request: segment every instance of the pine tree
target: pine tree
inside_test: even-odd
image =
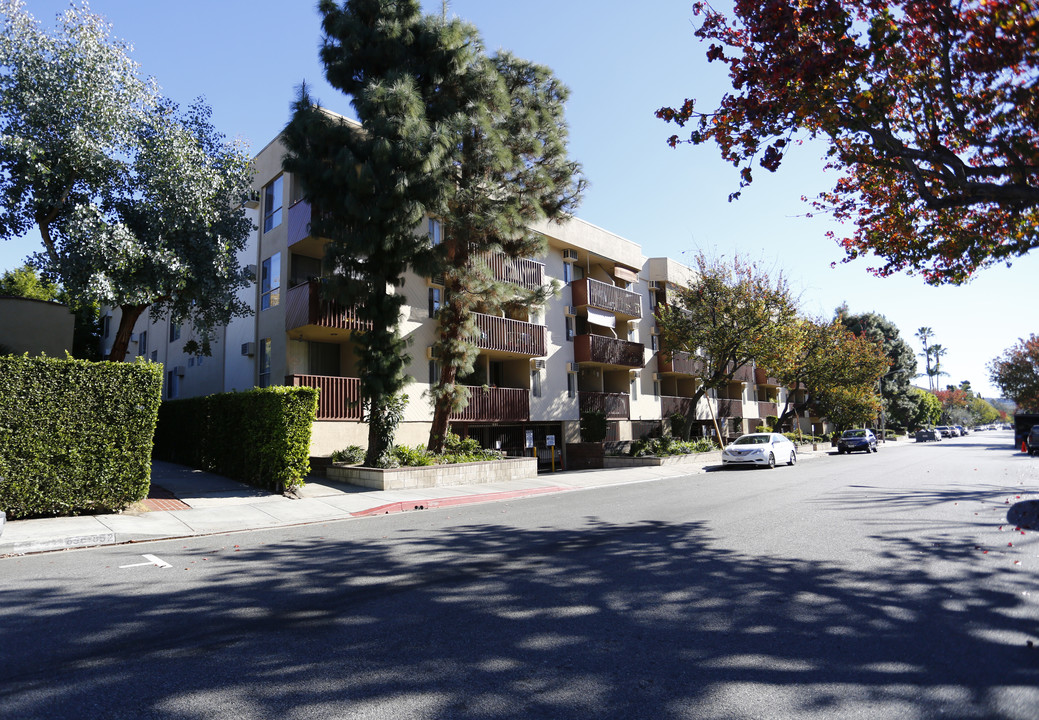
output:
[[[564,106],[568,93],[548,69],[502,52],[491,58],[478,54],[456,91],[466,111],[455,128],[453,173],[447,178],[439,214],[442,219],[443,241],[437,249],[433,273],[444,278],[444,300],[439,313],[439,336],[432,349],[440,365],[439,381],[431,391],[434,413],[427,450],[442,453],[448,430],[449,415],[467,407],[470,393],[457,381],[472,372],[478,355],[476,313],[508,316],[520,309],[542,304],[557,289],[553,286],[521,287],[495,276],[493,261],[513,261],[545,254],[546,238],[530,226],[539,222],[561,220],[575,208],[584,186],[578,164],[567,158]]]

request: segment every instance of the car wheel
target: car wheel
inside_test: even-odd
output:
[[[840,448],[838,448],[838,454],[844,454],[844,449]]]
[[[774,453],[770,453],[768,459],[768,469],[774,469],[776,465]]]
[[[873,446],[872,451],[873,453],[877,453],[878,452],[878,448],[877,446]]]
[[[791,450],[789,458],[787,465],[791,466],[795,465],[797,461],[796,450]]]

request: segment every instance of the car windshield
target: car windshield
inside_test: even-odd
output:
[[[847,438],[858,437],[866,437],[866,430],[849,430],[844,432],[843,436]]]
[[[766,444],[769,442],[770,435],[762,435],[746,435],[739,438],[732,444],[736,445],[743,445]]]

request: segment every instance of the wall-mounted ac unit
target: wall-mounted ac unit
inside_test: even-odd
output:
[[[438,276],[426,278],[426,282],[427,286],[432,287],[444,287],[444,279],[443,275],[438,275]]]
[[[576,307],[572,305],[566,305],[565,308],[565,315],[572,317],[576,316]]]
[[[657,326],[653,326],[650,331],[652,336],[653,335],[658,335],[660,334],[660,330]]]
[[[578,254],[576,250],[570,249],[563,249],[563,258],[564,262],[576,262],[578,258]]]
[[[638,325],[640,321],[637,319],[633,319],[628,321],[628,324],[629,328],[637,328]]]
[[[657,281],[650,281],[649,286],[650,291],[661,291],[666,289],[666,281],[655,280]]]
[[[185,366],[179,365],[174,367],[174,372],[176,376],[180,377],[184,377],[185,373]]]
[[[576,362],[567,362],[567,373],[580,373],[580,364]]]
[[[547,365],[547,361],[544,359],[532,359],[532,364],[535,369],[546,369]]]
[[[661,373],[655,371],[652,375],[652,381],[655,382],[659,382],[662,378]]]
[[[254,356],[256,351],[256,342],[246,342],[241,345],[241,356]]]
[[[632,378],[636,378],[636,379],[641,377],[641,370],[629,370],[630,374]]]
[[[430,361],[435,359],[432,346],[428,346],[425,353],[427,361]]]

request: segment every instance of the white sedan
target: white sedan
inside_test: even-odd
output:
[[[794,465],[797,461],[796,448],[790,440],[781,434],[777,433],[754,433],[741,436],[722,451],[722,458],[723,466],[752,465],[774,468],[777,462],[785,462],[789,465]]]

